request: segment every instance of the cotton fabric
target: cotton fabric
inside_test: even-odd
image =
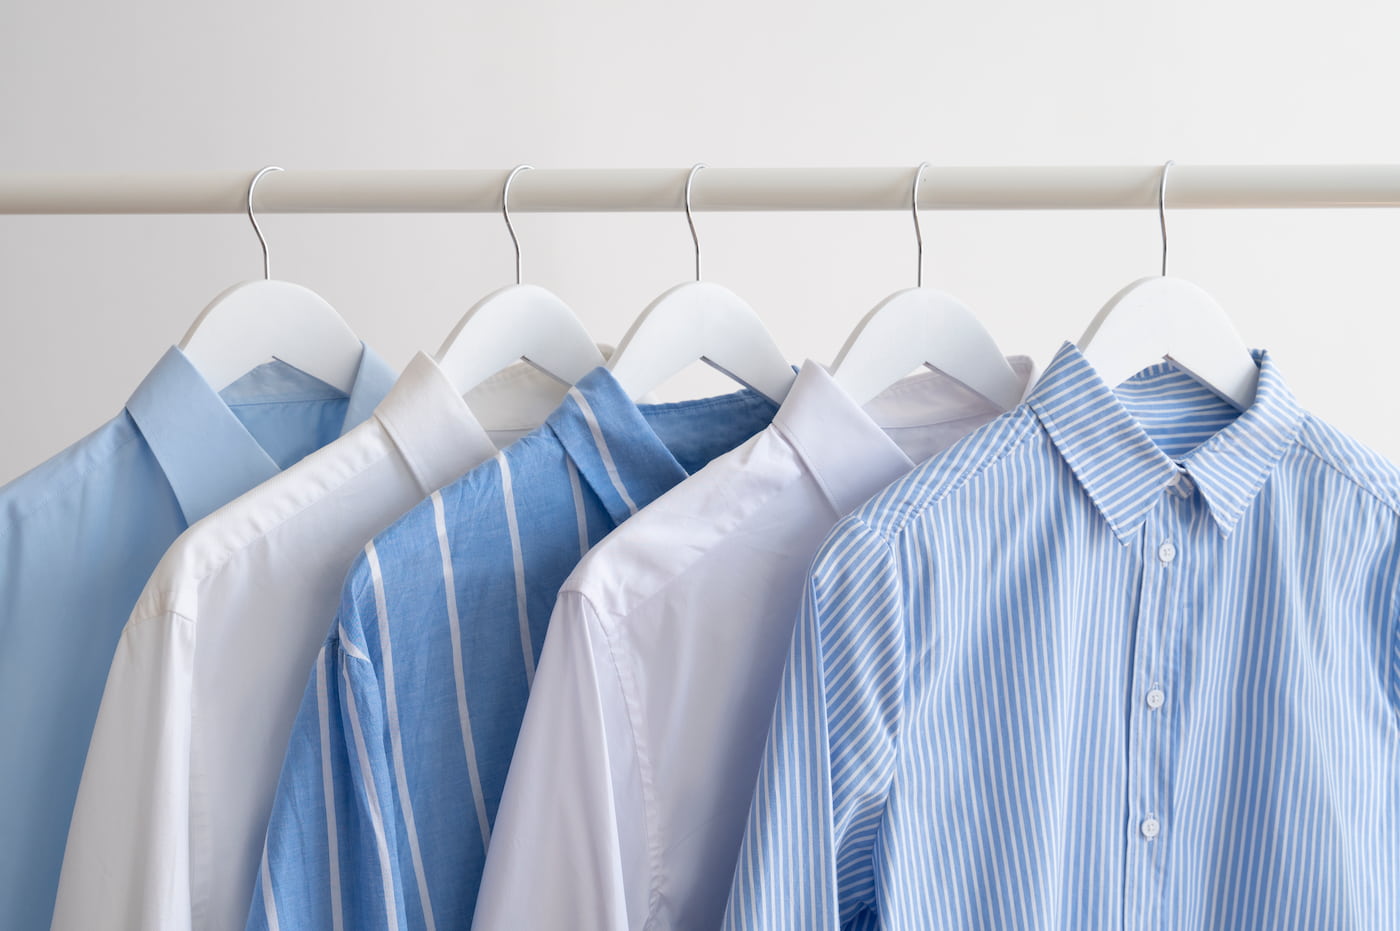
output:
[[[51,920],[66,835],[103,687],[120,633],[145,583],[165,550],[187,526],[361,423],[392,385],[394,371],[365,347],[350,396],[279,361],[260,366],[217,393],[178,348],[171,347],[148,374],[116,417],[36,468],[0,488],[0,702],[0,796],[8,800],[0,816],[0,928],[45,928]]]
[[[835,522],[894,480],[1002,411],[945,374],[927,372],[902,380],[861,409],[818,363],[805,364],[769,428],[659,498],[593,548],[566,582],[555,606],[498,815],[475,914],[475,928],[576,929],[715,928],[721,921],[781,673],[811,558]],[[1030,373],[1029,359],[1010,360],[1022,378]]]
[[[68,837],[54,918],[54,928],[236,928],[244,922],[276,781],[306,676],[335,611],[344,574],[365,542],[428,494],[494,453],[495,446],[433,360],[419,353],[366,423],[188,529],[161,559],[122,632],[102,699]]]
[[[1385,928],[1400,925],[1400,604],[1400,470],[1300,408],[1267,353],[1259,353],[1258,398],[1243,414],[1166,364],[1148,369],[1114,391],[1073,346],[1065,345],[1025,403],[883,491],[835,527],[813,564],[784,677],[729,902],[726,928]]]
[[[252,892],[248,928],[465,928],[469,923],[503,785],[558,588],[586,551],[603,536],[718,455],[732,450],[770,422],[776,407],[753,392],[639,409],[606,370],[600,367],[577,384],[545,424],[413,510],[364,548],[347,579],[335,624],[315,663],[283,766],[259,880]]]

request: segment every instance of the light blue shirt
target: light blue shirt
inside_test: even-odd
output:
[[[271,817],[259,882],[253,894],[248,928],[459,928],[470,924],[491,831],[545,632],[560,586],[585,552],[617,525],[717,456],[735,448],[769,423],[777,407],[751,391],[703,400],[637,408],[605,369],[596,369],[575,386],[545,425],[425,501],[370,543],[348,576],[334,627],[319,656],[294,726]]]
[[[49,926],[68,828],[86,753],[116,643],[145,582],[167,548],[186,527],[326,443],[367,416],[393,383],[393,371],[366,348],[350,397],[280,361],[262,365],[217,394],[180,350],[172,347],[145,378],[120,414],[58,455],[0,489],[0,725],[0,843],[0,928],[45,928]]]
[[[762,765],[725,921],[728,928],[1355,928],[1400,928],[1400,470],[1300,409],[1267,354],[1261,352],[1257,400],[1240,414],[1181,372],[1157,365],[1112,391],[1074,347],[1066,344],[1024,403],[877,495],[832,531],[813,565]]]

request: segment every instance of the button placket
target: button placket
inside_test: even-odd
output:
[[[1142,575],[1134,644],[1128,743],[1128,832],[1125,862],[1125,916],[1132,916],[1126,926],[1135,927],[1162,913],[1170,824],[1170,709],[1167,701],[1181,629],[1181,594],[1192,515],[1194,487],[1184,472],[1167,487],[1142,527]]]

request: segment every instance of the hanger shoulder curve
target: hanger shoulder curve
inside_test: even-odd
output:
[[[329,303],[308,288],[282,280],[256,280],[238,284],[221,293],[201,312],[178,345],[215,390],[221,390],[251,370],[275,357],[349,395],[355,383],[363,351],[362,342]]]
[[[1013,369],[985,327],[965,304],[948,294],[934,289],[918,287],[900,291],[881,302],[862,319],[835,359],[831,369],[834,380],[861,406],[921,365],[933,367],[967,386],[1006,411],[1019,404],[1025,387],[1023,379]]]
[[[1143,369],[1167,359],[1243,411],[1253,403],[1258,377],[1258,366],[1224,310],[1205,290],[1183,279],[1162,276],[1141,279],[1122,289],[1099,311],[1077,344],[1080,350],[1109,386],[1116,386]]]
[[[522,359],[564,384],[573,385],[593,369],[604,364],[604,358],[574,312],[555,294],[537,285],[512,284],[493,292],[468,310],[444,342],[435,359],[459,393],[464,395],[491,376]]]
[[[640,398],[695,361],[702,360],[777,403],[781,403],[796,376],[753,307],[728,289],[708,281],[683,283],[662,294],[639,316],[622,340],[608,367],[630,398]]]

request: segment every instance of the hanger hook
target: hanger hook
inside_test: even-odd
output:
[[[693,241],[695,253],[695,274],[697,283],[701,280],[701,251],[692,211],[691,197],[693,182],[698,171],[706,167],[705,163],[696,163],[691,168],[687,177],[684,194],[684,202],[687,221]]]
[[[518,239],[511,220],[508,201],[510,188],[513,181],[520,172],[527,170],[533,170],[533,166],[525,164],[515,166],[508,175],[504,183],[502,193],[502,214],[512,241],[515,253],[516,281],[517,286],[522,283],[522,272],[521,251]]]
[[[922,288],[923,254],[923,243],[918,203],[918,195],[922,177],[925,169],[929,167],[930,162],[924,161],[917,166],[912,188],[911,201],[913,220],[917,246],[917,262],[916,285]]]
[[[247,193],[247,214],[259,241],[263,255],[264,273],[264,280],[270,280],[270,259],[268,246],[254,213],[253,202],[255,189],[259,181],[266,173],[276,171],[281,172],[283,168],[275,166],[267,166],[258,171],[250,182]]]
[[[1162,277],[1167,277],[1168,242],[1165,209],[1165,193],[1169,169],[1174,165],[1174,160],[1168,160],[1163,164],[1159,187],[1159,222],[1161,231],[1162,249],[1162,256],[1161,273]]]

